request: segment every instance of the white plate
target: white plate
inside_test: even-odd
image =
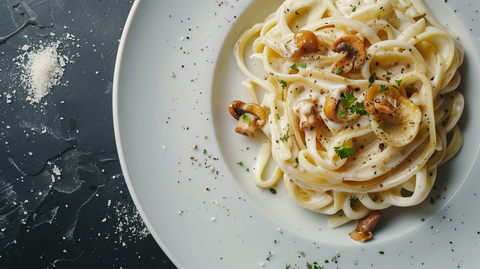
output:
[[[129,189],[149,229],[161,247],[179,268],[255,268],[261,265],[272,268],[284,268],[289,265],[305,268],[307,262],[317,262],[326,268],[405,268],[425,266],[425,268],[470,268],[479,264],[480,218],[476,209],[480,201],[478,154],[480,123],[476,118],[480,113],[478,89],[480,69],[478,58],[480,30],[478,24],[480,3],[475,0],[454,1],[434,0],[425,1],[436,17],[456,32],[465,48],[465,61],[461,69],[462,78],[461,91],[465,95],[466,105],[460,125],[465,137],[464,147],[455,158],[441,167],[434,189],[429,197],[435,197],[435,204],[430,204],[429,199],[417,207],[386,210],[376,229],[375,240],[362,244],[349,240],[348,234],[353,228],[353,223],[334,230],[330,229],[326,223],[327,217],[298,207],[286,196],[281,184],[276,195],[256,187],[247,168],[253,169],[254,160],[263,138],[259,134],[253,141],[233,133],[235,122],[227,113],[227,105],[232,99],[246,99],[240,83],[244,76],[237,70],[233,55],[233,45],[246,27],[261,21],[278,7],[282,1],[261,1],[243,0],[198,2],[194,0],[174,1],[136,0],[130,13],[120,45],[115,73],[113,97],[115,132],[120,160]]]

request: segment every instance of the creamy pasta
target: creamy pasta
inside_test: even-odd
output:
[[[460,82],[460,76],[457,70],[463,59],[463,49],[454,34],[435,19],[421,0],[286,0],[265,22],[256,24],[246,31],[235,46],[234,53],[240,70],[246,77],[243,84],[248,100],[229,107],[239,120],[238,130],[256,124],[246,135],[252,136],[258,127],[268,138],[260,149],[253,175],[256,184],[263,188],[273,187],[283,178],[285,188],[291,199],[301,207],[333,216],[329,221],[330,227],[336,227],[348,221],[362,219],[373,210],[380,210],[393,206],[405,207],[417,205],[426,198],[434,183],[438,166],[450,159],[461,147],[464,138],[456,124],[463,110],[464,102],[462,94],[456,90]],[[259,62],[264,72],[256,73],[248,68],[246,62],[254,60]],[[265,175],[264,170],[271,156],[277,165],[272,175]],[[246,55],[247,45],[253,41],[253,54]]]

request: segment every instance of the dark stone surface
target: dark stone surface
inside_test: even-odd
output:
[[[123,0],[86,0],[78,1],[56,0],[0,0],[0,221],[0,268],[175,268],[156,243],[145,226],[131,198],[124,180],[117,154],[114,136],[112,113],[112,84],[116,55],[124,24],[133,1]],[[25,81],[25,63],[29,60],[22,57],[53,44],[65,63],[59,84],[50,88],[50,92],[37,103],[28,100],[30,86]]]

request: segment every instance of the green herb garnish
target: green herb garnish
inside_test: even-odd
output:
[[[387,75],[391,75],[392,73],[388,71],[386,73]]]
[[[375,82],[375,78],[372,74],[372,76],[370,76],[368,80],[370,84],[369,84],[368,88],[370,88],[373,84]]]
[[[397,84],[397,86],[393,85],[395,86],[392,86],[398,90],[402,82],[402,80],[395,80],[395,81]]]
[[[290,66],[290,68],[296,71],[300,71],[299,70],[296,65],[297,64],[292,64],[294,65]]]
[[[364,102],[357,102],[355,105],[350,107],[351,114],[352,113],[356,113],[362,115],[362,116],[370,114],[365,110]]]
[[[307,65],[306,63],[301,63],[299,66],[300,68],[305,69]]]
[[[340,67],[338,67],[336,71],[336,74],[339,74],[343,72],[343,69]]]
[[[295,161],[298,165],[299,162],[298,157],[296,157],[295,160]]]
[[[289,137],[289,129],[288,127],[286,134],[282,137],[280,137],[280,140],[283,142],[287,142]]]
[[[355,12],[357,8],[355,5],[352,9],[352,12]]]
[[[379,21],[382,15],[382,13],[380,12],[375,13],[375,14],[377,17]]]
[[[380,85],[378,93],[379,92],[388,91],[389,89],[390,88],[384,85]]]
[[[204,139],[208,139],[208,136],[204,136]]]
[[[350,203],[352,206],[356,206],[355,205],[358,200],[358,198],[354,196],[353,196],[351,197],[350,198]]]
[[[338,114],[338,118],[341,119],[347,116],[347,109],[343,110],[345,109],[339,109]]]
[[[245,163],[241,162],[236,163],[241,166],[243,166],[243,164]]]
[[[348,108],[351,104],[357,100],[357,99],[353,94],[346,91],[342,93],[343,97],[340,98],[340,100],[345,108]]]
[[[282,86],[283,89],[285,89],[287,85],[287,82],[286,82],[282,80],[280,82]]]
[[[204,148],[203,154],[207,154],[207,150],[205,149]]]
[[[249,172],[250,171],[248,167],[246,170],[246,172]]]
[[[435,202],[434,198],[432,196],[430,199],[430,203],[433,205]]]
[[[250,122],[250,118],[245,114],[243,114],[242,118],[245,123],[249,124]]]
[[[351,93],[347,92],[343,92],[343,97],[339,98],[342,103],[344,107],[344,109],[339,109],[338,119],[339,117],[339,119],[344,117],[347,116],[348,109],[350,109],[351,113],[357,113],[361,115],[368,115],[368,113],[365,109],[364,104],[363,102],[359,102],[355,103],[356,104],[352,106],[353,103],[357,100],[359,100]]]
[[[314,262],[313,265],[308,262],[307,261],[307,265],[306,265],[308,269],[322,269],[325,267],[319,266],[317,262]],[[328,261],[325,262],[328,263]]]
[[[269,188],[269,189],[272,194],[276,194],[278,192],[273,188]]]
[[[379,253],[383,255],[384,253],[384,251],[379,251]]]
[[[334,147],[334,149],[337,154],[341,159],[345,159],[351,156],[354,156],[354,151],[353,147],[347,147],[345,144],[345,140],[343,144],[343,145],[339,147]]]

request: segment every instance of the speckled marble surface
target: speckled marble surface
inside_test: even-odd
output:
[[[116,55],[124,24],[134,1],[127,0],[95,0],[77,1],[55,0],[0,0],[0,268],[175,268],[159,247],[144,224],[131,198],[124,180],[116,150],[112,119],[112,84]],[[57,76],[57,84],[38,103],[29,101],[28,85],[25,81],[25,56],[54,45],[60,58],[64,60],[61,76]]]

